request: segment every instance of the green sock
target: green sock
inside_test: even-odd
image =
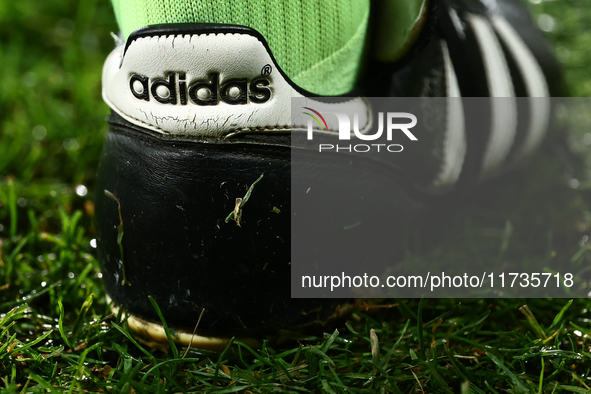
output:
[[[201,23],[223,23],[249,26],[260,32],[266,39],[279,65],[299,87],[320,95],[338,95],[347,93],[354,87],[362,60],[369,16],[370,0],[230,0],[112,0],[115,12],[122,34],[126,37],[134,30],[149,24],[194,22]]]
[[[394,62],[400,59],[412,46],[418,38],[427,19],[428,4],[428,0],[375,0],[372,4],[377,7],[374,30],[373,51],[373,56],[383,62]]]

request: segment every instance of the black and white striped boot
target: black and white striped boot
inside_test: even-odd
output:
[[[463,178],[471,189],[474,184],[503,172],[535,152],[549,128],[551,118],[550,97],[563,96],[565,92],[560,68],[549,46],[541,33],[536,27],[525,5],[513,0],[444,0],[432,2],[431,20],[411,52],[402,60],[391,66],[384,62],[374,64],[372,71],[381,77],[367,81],[371,87],[364,93],[369,96],[423,97],[501,98],[488,100],[462,100],[463,104],[449,105],[444,133],[439,127],[431,136],[432,154],[423,154],[415,158],[431,167],[430,179],[425,179],[432,187],[454,186]],[[477,128],[470,124],[470,105],[479,107],[488,106]],[[390,67],[395,67],[397,71],[393,72]]]

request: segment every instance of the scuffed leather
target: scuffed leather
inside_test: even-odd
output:
[[[116,48],[108,57],[103,68],[103,98],[112,109],[129,122],[156,132],[166,139],[220,139],[230,134],[259,133],[279,133],[291,130],[291,97],[303,97],[299,90],[282,73],[265,44],[255,33],[249,34],[247,27],[237,31],[231,27],[224,33],[223,26],[215,32],[199,32],[199,24],[191,27],[193,31],[170,33],[154,29],[153,34],[149,35],[149,29],[144,29],[142,36]],[[176,104],[163,104],[151,98],[148,102],[134,96],[130,89],[130,79],[134,73],[154,79],[166,79],[169,72],[186,73],[186,83],[206,79],[210,73],[219,73],[220,81],[237,78],[246,78],[250,81],[263,75],[265,66],[271,66],[271,75],[264,75],[270,82],[271,98],[263,104],[249,102],[241,105],[233,105],[220,101],[217,105],[201,106],[189,101],[186,105]],[[309,97],[309,105],[321,111],[328,110],[360,113],[359,123],[361,132],[369,130],[371,123],[371,112],[364,100],[358,97],[348,99],[336,104],[327,104]],[[329,125],[328,133],[339,131],[336,121]],[[307,127],[307,118],[301,118],[301,130]]]

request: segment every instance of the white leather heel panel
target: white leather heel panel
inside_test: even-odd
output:
[[[116,48],[106,60],[103,71],[103,98],[110,107],[129,122],[165,135],[170,139],[191,137],[222,138],[227,135],[252,131],[261,132],[289,131],[291,127],[291,97],[303,97],[282,76],[262,42],[249,34],[192,34],[144,37],[136,39],[130,44],[123,58],[123,46]],[[331,107],[335,110],[357,108],[360,115],[360,128],[365,130],[371,122],[366,102],[358,97],[341,104],[328,104],[315,103],[320,107]],[[200,99],[207,100],[208,89],[194,89],[193,100],[190,96],[191,87],[198,83],[211,83],[217,77],[217,98],[212,105],[199,105]],[[223,93],[237,94],[246,93],[246,99],[239,104],[227,103],[234,98],[226,94],[226,102],[222,97]],[[221,92],[223,85],[230,81],[239,81],[242,87],[246,86],[247,92],[231,88]],[[159,102],[154,94],[166,101],[166,92],[171,93],[167,86],[173,86],[174,102]],[[155,90],[151,88],[154,83],[159,87]]]

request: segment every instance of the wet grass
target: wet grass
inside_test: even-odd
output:
[[[108,32],[117,30],[107,1],[37,1],[0,1],[0,244],[0,381],[5,392],[111,391],[116,392],[218,392],[435,393],[590,393],[591,300],[505,299],[376,300],[381,306],[360,304],[338,331],[298,338],[280,345],[265,343],[262,349],[252,349],[236,340],[221,353],[180,349],[173,344],[167,353],[142,346],[124,329],[125,321],[109,312],[94,251],[93,207],[94,173],[107,128],[103,119],[108,110],[100,99],[100,78],[102,63],[113,44]],[[570,149],[560,144],[547,144],[530,166],[480,188],[469,205],[458,211],[437,243],[424,252],[420,240],[409,246],[408,259],[452,261],[459,259],[504,259],[508,265],[551,258],[575,259],[582,266],[591,262],[587,236],[591,230],[590,190],[591,130],[584,121],[570,136]],[[591,6],[586,0],[535,1],[531,6],[555,45],[574,96],[591,96],[590,60]],[[512,230],[507,238],[507,222]]]

